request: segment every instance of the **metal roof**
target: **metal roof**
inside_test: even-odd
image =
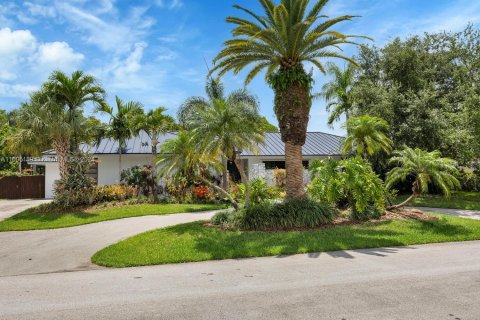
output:
[[[343,137],[320,132],[308,132],[306,142],[303,148],[303,156],[333,156],[341,154],[341,146]],[[252,156],[256,155],[263,156],[284,156],[284,144],[281,140],[281,135],[277,132],[271,132],[265,134],[265,140],[263,144],[259,146],[258,153],[254,153],[245,151],[241,154],[244,156]],[[128,140],[123,154],[151,154],[151,140],[146,133],[142,131],[138,136]],[[119,146],[117,141],[110,139],[104,139],[97,145],[81,144],[80,149],[83,152],[90,153],[95,155],[108,154],[117,154]],[[169,132],[158,137],[159,142],[159,146],[165,141],[176,137],[176,132]],[[55,150],[50,150],[43,153],[44,156],[55,155]]]

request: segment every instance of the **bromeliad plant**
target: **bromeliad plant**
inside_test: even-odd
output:
[[[316,199],[322,202],[328,203],[339,206],[343,203],[347,203],[351,210],[354,218],[361,219],[372,217],[372,213],[381,214],[385,208],[385,200],[386,190],[382,180],[375,174],[369,162],[362,158],[356,157],[339,161],[329,160],[320,160],[313,163],[310,169],[313,178],[308,190],[312,198]]]
[[[411,201],[423,193],[428,193],[429,185],[437,186],[443,192],[446,197],[450,196],[452,190],[456,188],[460,188],[460,183],[456,177],[459,173],[456,167],[456,162],[448,158],[442,158],[439,151],[428,152],[417,148],[413,149],[406,146],[404,150],[395,152],[395,156],[390,159],[390,163],[396,166],[388,173],[386,181],[387,187],[391,188],[398,182],[404,181],[409,177],[414,179],[412,186],[412,195],[400,204],[389,207],[388,209],[395,209],[400,208],[406,205]]]
[[[344,44],[358,44],[351,40],[360,36],[342,34],[330,28],[341,22],[350,20],[355,17],[346,15],[330,19],[321,13],[329,0],[319,0],[312,3],[308,0],[281,0],[278,5],[272,0],[258,0],[264,10],[263,14],[257,14],[238,5],[234,6],[248,15],[250,19],[238,17],[228,17],[226,21],[236,26],[233,30],[233,39],[226,41],[223,49],[214,60],[216,64],[212,71],[223,75],[230,71],[237,73],[250,66],[252,67],[245,78],[246,85],[264,70],[266,79],[275,92],[275,112],[278,119],[282,140],[285,144],[287,178],[286,189],[288,199],[304,197],[302,154],[302,147],[305,142],[310,110],[312,103],[311,89],[313,82],[312,73],[306,72],[304,64],[309,63],[324,73],[325,69],[322,60],[326,58],[336,58],[355,63],[352,59],[339,53],[340,46]]]

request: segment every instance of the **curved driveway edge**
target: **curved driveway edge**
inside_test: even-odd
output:
[[[51,200],[45,199],[24,199],[20,200],[0,200],[0,221],[8,218],[14,215],[30,208],[38,206],[38,205],[51,202]]]
[[[159,228],[178,224],[210,219],[217,211],[210,211],[206,212],[185,213],[157,216],[146,216],[114,220],[67,228],[45,230],[4,232],[0,233],[0,277],[4,276],[85,270],[102,268],[91,263],[90,258],[96,252],[109,245],[143,232]]]

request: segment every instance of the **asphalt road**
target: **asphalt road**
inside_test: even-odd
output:
[[[355,320],[389,319],[480,320],[480,241],[407,247],[333,252],[329,253],[208,262],[125,269],[109,269],[75,272],[0,277],[0,319],[217,319],[316,319]]]

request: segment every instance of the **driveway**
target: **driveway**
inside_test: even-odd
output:
[[[443,214],[456,216],[464,218],[479,220],[480,220],[480,211],[473,210],[457,209],[432,208],[430,207],[418,207],[414,208],[425,212],[427,212],[439,213]]]
[[[41,204],[50,202],[52,200],[42,199],[24,199],[20,200],[0,200],[0,221],[8,218],[27,209],[37,206]]]
[[[377,319],[400,320],[408,319],[423,320],[479,320],[480,311],[480,241],[393,248],[385,248],[275,257],[207,262],[124,269],[107,269],[90,271],[7,277],[0,277],[0,319],[6,319],[188,319],[279,319],[368,320]]]
[[[0,232],[0,276],[45,273],[54,272],[87,270],[100,268],[90,263],[90,259],[93,254],[103,248],[126,238],[148,230],[164,227],[177,224],[209,219],[214,215],[215,211],[199,213],[187,213],[157,216],[147,216],[115,220],[61,229],[12,232]]]

